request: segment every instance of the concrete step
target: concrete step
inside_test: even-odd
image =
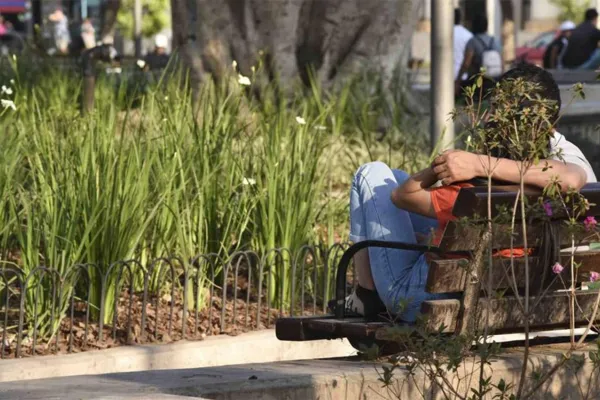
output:
[[[387,398],[416,399],[420,390],[429,394],[427,398],[436,399],[444,398],[438,388],[428,383],[419,371],[410,381],[406,368],[396,368],[392,389],[384,387],[379,379],[383,364],[362,361],[356,358],[313,360],[189,369],[138,372],[93,376],[84,376],[4,383],[0,383],[0,398],[4,400],[29,399],[134,399],[165,399],[190,398],[262,400],[267,399],[309,400],[314,399],[374,399]],[[580,369],[563,368],[535,393],[534,399],[561,398],[578,398],[570,395],[578,392],[578,385],[583,385],[585,391],[590,384],[590,398],[600,398],[600,382],[589,380],[594,365],[587,359]],[[523,358],[523,349],[507,349],[505,353],[497,357],[485,368],[495,384],[503,379],[508,383],[517,383],[520,375]],[[568,348],[567,344],[531,348],[529,361],[531,369],[542,375],[560,361]],[[479,370],[479,360],[475,358],[467,361],[459,369],[460,373]],[[467,394],[470,388],[478,384],[478,379],[462,379],[457,391]],[[446,376],[450,382],[455,380],[449,371]],[[577,355],[584,355],[587,349],[582,349]],[[247,352],[256,351],[248,347]],[[418,389],[413,382],[419,382]],[[163,395],[180,397],[159,397]]]
[[[74,354],[40,356],[17,359],[0,360],[0,382],[6,382],[30,379],[39,379],[80,375],[92,375],[127,372],[181,368],[195,368],[238,364],[349,356],[357,353],[346,339],[299,342],[286,342],[277,340],[273,329],[251,332],[235,336],[211,336],[201,341],[182,341],[170,344],[125,346],[101,350],[95,350]]]

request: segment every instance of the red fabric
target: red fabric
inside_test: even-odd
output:
[[[461,188],[473,187],[469,184],[457,184],[431,189],[430,194],[432,203],[438,222],[438,228],[435,233],[434,240],[434,245],[439,245],[448,222],[457,219],[452,215],[452,210]],[[494,256],[510,258],[512,256],[517,258],[525,255],[524,249],[512,249],[503,249],[495,252]]]

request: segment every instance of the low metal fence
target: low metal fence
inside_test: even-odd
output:
[[[277,317],[287,315],[315,315],[327,312],[327,303],[334,295],[336,266],[348,244],[337,244],[329,248],[305,246],[293,252],[283,248],[273,249],[262,255],[252,251],[239,251],[225,257],[214,254],[203,254],[188,260],[175,256],[147,260],[135,259],[118,261],[106,266],[92,263],[78,264],[63,270],[41,265],[27,273],[13,266],[0,267],[0,358],[20,357],[51,353],[74,352],[119,345],[150,342],[167,342],[184,339],[200,339],[208,335],[229,334],[271,327]],[[353,275],[348,281],[349,288],[354,284]]]

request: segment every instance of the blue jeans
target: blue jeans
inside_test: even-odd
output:
[[[430,234],[438,225],[436,220],[397,208],[391,201],[392,190],[408,179],[409,175],[403,171],[390,169],[387,165],[381,162],[373,162],[361,166],[356,173],[353,180],[350,197],[350,240],[356,243],[363,240],[377,240],[396,241],[408,243],[417,243],[417,234]],[[393,312],[401,312],[400,318],[407,322],[414,322],[420,310],[421,303],[426,300],[453,298],[454,296],[447,294],[431,294],[426,292],[425,287],[429,267],[424,253],[416,251],[378,248],[369,248],[371,272],[378,294],[388,309]],[[400,307],[404,300],[404,308]]]
[[[577,68],[577,69],[582,70],[594,70],[600,67],[600,49],[596,49],[592,54],[588,60]]]

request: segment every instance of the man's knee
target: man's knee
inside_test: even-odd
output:
[[[380,161],[373,161],[360,166],[355,173],[355,177],[365,176],[373,174],[384,173],[390,171],[390,167],[384,163]]]

